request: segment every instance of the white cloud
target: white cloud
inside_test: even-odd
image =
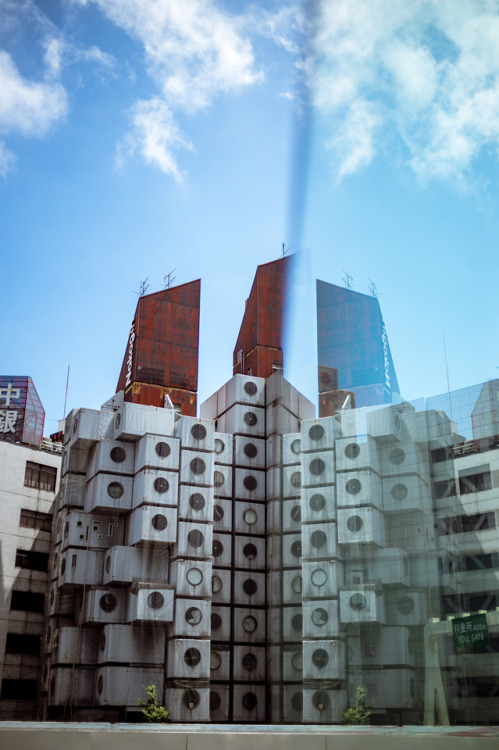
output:
[[[8,150],[3,141],[0,141],[0,177],[4,178],[11,169],[15,161],[15,157],[13,153]]]
[[[65,117],[67,110],[67,98],[65,90],[59,83],[51,82],[42,83],[30,81],[22,77],[10,56],[7,52],[0,50],[0,89],[2,93],[0,100],[0,132],[7,133],[19,133],[24,136],[42,136],[46,134],[55,122]]]
[[[318,12],[313,55],[303,64],[317,109],[331,122],[332,136],[328,144],[335,154],[338,177],[350,174],[373,159],[386,138],[398,137],[407,155],[407,162],[421,179],[462,179],[470,170],[474,160],[485,146],[499,150],[499,43],[499,0],[410,0],[322,0]]]
[[[46,67],[46,71],[45,75],[47,79],[55,79],[59,78],[62,66],[62,55],[64,46],[60,39],[54,37],[46,39],[44,44],[45,50],[45,55],[44,55]]]

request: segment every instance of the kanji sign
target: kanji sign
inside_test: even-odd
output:
[[[17,410],[0,410],[0,433],[9,433],[7,432],[15,433],[18,414]]]
[[[456,650],[470,649],[489,644],[489,634],[485,614],[477,614],[466,617],[453,619],[452,622],[455,646]]]

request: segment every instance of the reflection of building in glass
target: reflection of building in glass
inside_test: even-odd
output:
[[[331,375],[332,386],[331,391],[337,390],[355,393],[355,407],[371,406],[392,403],[398,400],[399,389],[386,331],[377,298],[317,280],[317,317],[318,361],[321,378],[321,369],[329,368],[335,371],[335,377]]]

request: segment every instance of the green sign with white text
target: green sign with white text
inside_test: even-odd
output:
[[[452,624],[456,651],[467,649],[471,649],[489,644],[489,636],[486,618],[486,614],[477,614],[466,617],[453,619]]]

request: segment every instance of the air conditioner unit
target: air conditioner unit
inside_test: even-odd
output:
[[[95,669],[91,667],[77,666],[79,667],[68,666],[64,667],[58,667],[51,670],[48,677],[49,681],[48,694],[47,702],[49,706],[70,706],[93,705],[94,699],[94,685]]]
[[[301,567],[302,549],[302,534],[282,534],[282,561],[283,567]]]
[[[266,530],[265,519],[265,508],[262,504],[238,501],[232,501],[231,503],[234,509],[234,530],[236,533],[264,535]]]
[[[144,622],[169,623],[173,621],[174,599],[175,593],[172,587],[159,581],[156,586],[153,584],[144,584],[143,587],[140,583],[127,592],[127,599],[126,622]]]
[[[433,502],[431,485],[427,484],[419,477],[412,475],[401,475],[388,479],[383,479],[382,485],[383,491],[383,509],[385,513],[397,513],[412,511],[424,511],[431,512]]]
[[[356,437],[347,437],[336,440],[336,468],[337,472],[350,471],[361,471],[365,470],[380,473],[380,464],[378,454],[378,449],[376,441],[367,435]]]
[[[266,697],[265,686],[256,684],[239,685],[235,684],[233,688],[233,720],[236,722],[266,722]]]
[[[97,654],[98,664],[113,663],[139,664],[144,665],[149,664],[163,667],[165,658],[165,628],[157,625],[153,627],[142,626],[138,628],[127,624],[108,624],[100,632]],[[99,631],[91,630],[97,634]]]
[[[87,480],[90,480],[97,473],[102,472],[133,476],[134,470],[135,445],[109,440],[101,440],[92,448],[89,454],[89,459],[86,471]]]
[[[175,588],[176,596],[196,598],[210,598],[212,589],[212,565],[211,561],[186,560],[177,559],[170,562],[169,573],[169,583]]]
[[[256,643],[265,644],[266,622],[266,612],[264,608],[246,607],[235,607],[233,613],[234,622],[233,639],[234,643]]]
[[[304,561],[302,564],[302,592],[303,598],[307,599],[311,598],[316,599],[322,598],[327,599],[338,596],[339,587],[344,585],[345,579],[345,568],[344,564],[338,561],[332,561],[323,560],[311,562]]]
[[[303,641],[303,680],[341,680],[346,678],[346,651],[344,641],[327,639],[325,640]]]
[[[113,413],[105,410],[100,411],[83,408],[77,411],[73,410],[67,418],[64,431],[69,443],[71,447],[82,448],[89,448],[93,443],[103,439],[112,439],[112,423]]]
[[[210,721],[213,723],[225,723],[229,721],[229,687],[227,686],[212,683],[210,687],[209,699],[210,715]]]
[[[147,697],[144,686],[154,684],[156,687],[159,705],[163,703],[163,689],[164,673],[163,668],[147,667],[105,666],[97,669],[95,675],[95,696],[96,704],[100,706],[116,706],[139,707],[139,698],[146,701]]]
[[[234,564],[236,568],[243,568],[249,570],[265,570],[266,566],[265,540],[263,537],[249,536],[235,536],[234,541]]]
[[[233,602],[236,605],[251,606],[266,606],[266,600],[265,573],[252,571],[236,571],[233,574],[234,587],[233,590]]]
[[[324,450],[319,452],[308,452],[302,454],[301,461],[302,487],[317,487],[331,485],[335,483],[335,452],[332,450]]]
[[[153,469],[144,469],[135,475],[133,487],[132,508],[135,508],[143,504],[153,504],[172,507],[178,506],[178,473],[171,471],[160,471]]]
[[[62,626],[55,632],[51,666],[60,665],[95,665],[97,658],[97,653],[99,637],[99,630],[92,628],[83,628],[68,626]]]
[[[164,471],[179,471],[180,442],[178,438],[170,436],[148,434],[141,438],[135,445],[135,452],[134,473],[138,473],[144,469],[154,469]]]
[[[191,686],[168,688],[165,691],[165,705],[171,708],[175,721],[182,723],[201,722],[208,722],[210,719],[210,689],[207,687],[200,687],[195,680]]]
[[[366,413],[366,423],[367,433],[381,442],[390,443],[406,440],[408,436],[407,430],[404,423],[403,410],[397,406],[388,406]]]
[[[338,543],[344,545],[367,545],[371,547],[384,547],[386,542],[385,527],[383,515],[377,508],[371,507],[356,507],[348,509],[339,509],[337,513],[337,523]]]
[[[90,550],[78,548],[67,548],[60,556],[60,560],[58,582],[58,586],[67,586],[100,585],[102,581],[105,550]]]
[[[411,669],[389,670],[369,670],[363,669],[363,684],[367,689],[366,701],[373,701],[377,709],[415,709],[419,704],[421,694],[416,677],[416,673]]]
[[[167,673],[169,679],[209,679],[210,675],[210,641],[197,639],[174,639],[167,642]]]
[[[253,437],[249,437],[242,435],[236,435],[234,438],[234,465],[239,467],[264,470],[266,467],[266,447],[269,441]]]
[[[339,609],[338,600],[311,600],[303,602],[303,638],[313,638],[338,637],[340,633]]]
[[[302,473],[299,466],[285,466],[282,470],[282,498],[300,497],[302,484]]]
[[[181,485],[179,489],[179,520],[205,521],[212,522],[213,518],[214,492],[214,488],[203,488],[186,485]]]
[[[265,412],[263,408],[257,406],[242,404],[235,404],[217,419],[217,428],[219,432],[231,434],[239,434],[261,438],[265,437]]]
[[[231,587],[232,583],[232,570],[227,570],[219,568],[215,568],[212,573],[211,580],[211,600],[213,604],[223,604],[228,605],[232,603]]]
[[[322,724],[343,723],[343,712],[347,707],[347,694],[345,689],[321,689],[318,685],[317,689],[304,688],[303,693],[303,723]]]
[[[335,486],[326,486],[328,487],[308,488],[303,489],[301,493],[301,518],[304,523],[312,523],[336,520],[336,509]]]
[[[177,597],[175,605],[175,615],[173,623],[168,629],[168,638],[175,638],[182,637],[191,638],[210,638],[211,626],[210,628],[211,602],[207,600],[195,599],[184,599]]]
[[[136,442],[146,434],[173,436],[174,430],[174,411],[168,408],[162,408],[126,402],[114,413],[110,412],[113,419],[114,439]]]
[[[181,483],[198,486],[213,487],[214,469],[214,457],[213,453],[197,451],[186,449],[181,449],[181,459],[180,479]]]
[[[213,525],[205,523],[198,523],[183,521],[178,521],[177,541],[173,547],[172,554],[172,558],[185,557],[202,560],[210,559],[212,555],[213,545]]]
[[[124,537],[125,519],[120,516],[113,516],[91,515],[77,511],[69,511],[60,516],[60,530],[57,534],[57,542],[62,541],[61,547],[62,551],[69,547],[83,547],[93,549],[97,548],[106,549],[117,544],[123,543]],[[59,518],[55,528],[59,529]]]
[[[234,681],[239,682],[264,682],[266,675],[266,662],[265,647],[251,646],[235,646],[233,651],[234,655]]]
[[[231,567],[232,559],[232,535],[220,532],[213,532],[212,553],[212,557],[213,567],[215,568],[223,567],[221,568]]]
[[[234,495],[237,499],[261,502],[265,501],[266,494],[265,473],[266,472],[254,469],[247,469],[237,468],[235,471],[235,480]]]
[[[302,529],[302,539],[303,561],[331,559],[337,556],[336,527],[336,522],[329,522],[320,524],[303,524]]]
[[[119,623],[125,622],[126,592],[122,589],[102,588],[86,590],[83,609],[83,617],[82,624],[96,624]]]
[[[355,623],[382,623],[386,622],[384,597],[375,584],[366,584],[357,588],[351,587],[339,591],[340,599],[340,618],[342,624]]]
[[[403,549],[392,548],[381,549],[373,550],[370,565],[372,579],[380,580],[384,588],[398,588],[411,585],[411,580],[409,560],[407,555]]]
[[[275,573],[275,577],[282,585],[282,603],[286,605],[301,605],[303,584],[302,579],[302,568],[295,568],[293,569],[287,569]],[[275,603],[278,603],[278,598],[276,597]],[[269,577],[273,575],[270,572]]]
[[[337,504],[338,508],[345,508],[370,504],[379,508],[383,508],[383,497],[380,476],[369,470],[363,471],[339,472],[336,477],[337,485]]]
[[[232,467],[223,465],[215,464],[214,469],[213,477],[214,493],[215,497],[219,497],[232,498],[233,494],[232,488],[233,482],[232,478],[233,472]]]
[[[405,590],[389,592],[387,604],[387,611],[388,623],[393,626],[397,625],[404,626],[417,625],[424,624],[428,618],[428,610],[425,593],[417,591]]]
[[[133,510],[128,518],[127,540],[127,544],[140,546],[152,543],[156,545],[169,545],[175,542],[177,537],[177,509],[146,505],[143,505]]]
[[[282,450],[283,436],[279,434],[273,434],[268,436],[265,442],[266,466],[267,468],[274,467],[282,467],[283,463],[282,456]],[[265,468],[265,463],[261,468]]]
[[[227,606],[212,605],[211,610],[211,635],[212,641],[221,642],[232,642],[231,615],[231,608]]]
[[[280,527],[284,533],[300,533],[302,525],[302,507],[300,498],[295,498],[283,500],[281,504],[282,510],[282,521]]]
[[[320,419],[315,419],[303,420],[301,423],[301,446],[302,452],[315,451],[320,451],[335,448],[335,440],[340,437],[340,426],[335,417],[325,417]]]
[[[126,476],[119,476],[101,473],[95,476],[87,485],[85,497],[85,513],[99,512],[108,513],[127,513],[131,510],[132,504],[133,478]]]
[[[236,403],[241,404],[254,405],[262,407],[265,405],[265,379],[239,374],[237,374],[225,384],[225,409]]]
[[[232,466],[233,462],[234,442],[234,437],[228,434],[217,432],[215,432],[214,437],[215,464],[227,465]]]
[[[290,645],[285,644],[276,651],[279,653],[279,658],[282,659],[282,679],[283,683],[290,682],[302,682],[303,678],[303,650],[301,645],[294,644]],[[274,677],[274,669],[271,673],[273,679]]]
[[[301,432],[283,435],[282,442],[282,465],[289,465],[300,464],[301,458]]]
[[[189,416],[181,416],[179,420],[175,423],[175,436],[180,439],[181,447],[199,451],[214,451],[214,442],[215,424],[214,420],[208,419],[201,419]]]

